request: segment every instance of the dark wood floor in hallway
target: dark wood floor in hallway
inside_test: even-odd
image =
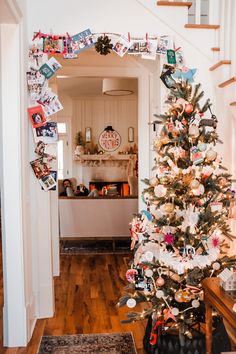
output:
[[[0,348],[0,353],[9,354],[36,354],[41,336],[42,335],[57,335],[81,333],[99,333],[122,332],[129,331],[133,332],[138,354],[144,354],[142,347],[142,342],[145,326],[145,321],[129,324],[121,324],[120,321],[126,318],[125,314],[129,310],[126,308],[117,309],[116,305],[117,301],[122,293],[124,287],[127,283],[125,279],[125,275],[128,265],[130,257],[127,255],[108,254],[110,255],[91,255],[69,256],[61,256],[61,273],[60,277],[55,278],[55,290],[56,302],[55,315],[52,319],[38,320],[32,339],[27,348]]]

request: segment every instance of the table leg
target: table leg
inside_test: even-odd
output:
[[[206,354],[211,354],[212,350],[212,308],[209,303],[205,300],[206,312]]]

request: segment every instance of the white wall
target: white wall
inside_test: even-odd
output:
[[[4,309],[3,316],[4,346],[22,346],[26,345],[32,334],[36,319],[37,306],[36,302],[36,288],[33,278],[34,270],[32,250],[31,217],[30,172],[29,163],[28,120],[26,114],[26,91],[25,78],[27,51],[26,31],[25,0],[13,2],[1,1],[1,19],[0,54],[1,86],[0,95],[1,119],[1,190],[2,212],[2,236],[4,291]],[[9,12],[9,16],[4,13],[4,9]]]
[[[121,135],[121,146],[113,153],[114,155],[119,152],[126,151],[132,146],[138,143],[138,123],[137,100],[137,96],[129,97],[94,97],[80,98],[73,100],[72,136],[73,148],[75,148],[74,139],[76,132],[82,131],[84,137],[85,127],[91,127],[92,131],[92,141],[94,145],[97,145],[99,150],[101,149],[98,142],[99,136],[106,126],[110,125]],[[97,162],[97,167],[91,167],[91,162],[87,164],[81,164],[80,162],[73,159],[73,164],[72,175],[76,178],[78,182],[83,182],[87,187],[90,181],[98,180],[111,181],[127,181],[126,166],[127,168],[127,161],[107,162],[100,164]],[[135,137],[134,143],[128,143],[128,127],[134,127]],[[91,147],[91,144],[86,144],[86,148]]]

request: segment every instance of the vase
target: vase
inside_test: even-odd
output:
[[[77,145],[75,151],[75,155],[78,156],[83,155],[85,151],[84,146],[82,145]]]

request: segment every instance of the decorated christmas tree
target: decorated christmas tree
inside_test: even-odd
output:
[[[204,322],[204,311],[203,292],[201,283],[204,278],[216,276],[227,267],[231,266],[235,260],[227,256],[229,245],[233,238],[228,224],[230,208],[234,199],[234,192],[231,188],[232,182],[231,176],[223,165],[214,145],[221,142],[216,131],[217,125],[216,116],[212,114],[211,105],[209,100],[200,105],[203,95],[200,84],[191,84],[183,79],[173,80],[172,69],[168,72],[170,89],[169,88],[165,114],[157,115],[152,123],[157,133],[153,143],[155,154],[152,178],[144,180],[146,187],[142,193],[142,197],[147,207],[141,213],[134,216],[131,225],[132,250],[134,248],[134,258],[130,267],[127,271],[126,276],[128,283],[125,294],[120,298],[119,306],[125,305],[134,309],[123,322],[131,322],[147,318],[152,318],[152,330],[150,338],[150,343],[155,345],[157,340],[157,328],[167,332],[174,329],[184,337],[192,338],[195,323]],[[143,303],[142,312],[134,311],[138,303]]]

